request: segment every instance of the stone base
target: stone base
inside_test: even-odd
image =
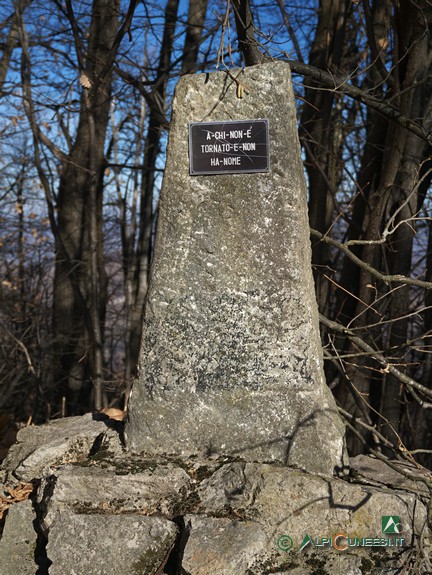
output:
[[[145,421],[140,417],[134,419],[134,410],[131,411],[130,419],[134,429],[134,435],[128,446],[135,454],[143,451],[156,454],[197,454],[204,455],[215,454],[236,456],[248,461],[273,462],[326,475],[332,475],[343,470],[346,463],[340,455],[344,453],[343,436],[343,425],[335,412],[333,403],[328,403],[324,394],[317,402],[317,392],[297,391],[291,402],[289,393],[273,390],[272,393],[239,389],[228,390],[207,390],[205,394],[171,391],[161,396],[153,396],[151,400],[139,400],[141,410],[146,414]]]
[[[13,504],[9,509],[0,542],[0,574],[52,575],[158,575],[180,573],[203,575],[373,575],[430,572],[430,532],[427,522],[428,491],[422,482],[422,471],[408,464],[399,473],[376,459],[363,456],[354,459],[349,481],[320,476],[276,464],[248,463],[239,458],[203,457],[132,456],[123,452],[119,441],[104,424],[82,417],[80,442],[63,454],[59,449],[59,438],[70,437],[71,430],[79,428],[79,418],[66,419],[40,428],[27,428],[3,465],[3,474],[9,484],[32,478],[35,490],[29,500]],[[398,533],[383,533],[383,516],[396,516]],[[96,433],[98,440],[88,452]]]

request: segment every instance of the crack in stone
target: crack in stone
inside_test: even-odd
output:
[[[36,517],[33,522],[33,528],[37,535],[36,544],[34,555],[34,560],[38,568],[35,575],[49,575],[49,568],[52,564],[52,562],[47,555],[48,533],[44,523],[44,521],[47,511],[48,504],[54,492],[55,486],[57,480],[56,476],[52,475],[46,479],[46,480],[40,501],[35,497],[32,501],[33,508],[36,514]]]
[[[163,570],[160,574],[171,575],[191,575],[182,565],[185,548],[191,532],[191,521],[185,522],[184,516],[178,516],[172,520],[178,526],[178,535]],[[158,572],[154,575],[159,575],[159,571]]]

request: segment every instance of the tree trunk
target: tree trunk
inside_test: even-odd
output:
[[[262,63],[265,59],[265,57],[259,49],[259,45],[256,39],[255,28],[249,0],[232,0],[232,4],[234,11],[238,40],[239,48],[243,55],[246,67]]]
[[[336,95],[334,91],[323,90],[313,81],[305,81],[305,102],[300,124],[300,134],[306,157],[306,166],[309,188],[309,219],[311,228],[315,229],[324,234],[328,232],[333,221],[335,192],[341,169],[337,161],[340,136],[336,116],[341,112],[334,109]],[[342,64],[348,14],[350,3],[345,0],[320,0],[318,24],[309,56],[310,64],[318,68],[338,72]],[[330,262],[330,249],[324,242],[312,243],[312,258],[319,311],[326,315],[328,311],[328,281],[323,277]]]
[[[369,113],[367,142],[358,180],[360,191],[355,204],[352,222],[348,234],[348,240],[357,239],[360,243],[352,249],[368,265],[388,273],[410,275],[414,226],[413,218],[419,205],[418,196],[419,167],[427,156],[427,144],[400,125],[384,120],[373,111]],[[366,266],[353,273],[352,262],[346,261],[341,280],[344,290],[339,299],[338,315],[340,320],[355,327],[371,346],[380,349],[387,340],[389,361],[403,371],[407,362],[406,349],[408,321],[404,317],[410,312],[409,287],[397,284],[387,286],[376,280]],[[394,55],[394,65],[390,76],[386,70],[388,88],[387,97],[392,95],[392,105],[409,118],[427,118],[428,95],[423,80],[427,76],[428,42],[424,32],[423,14],[410,3],[401,2],[399,18],[394,33],[398,50]],[[365,399],[364,408],[368,414],[372,405],[380,415],[375,418],[378,427],[384,436],[394,443],[400,440],[399,436],[403,397],[400,382],[390,374],[377,372],[368,358],[361,357],[347,371],[360,397]],[[385,45],[384,30],[391,14],[380,9],[384,5],[390,10],[387,2],[375,4],[376,10],[368,27],[376,33],[372,45]],[[365,417],[353,403],[347,388],[341,388],[337,390],[338,398],[347,410],[361,418]],[[381,59],[376,58],[367,83],[377,87],[383,82]],[[351,447],[351,455],[362,449],[355,439]],[[355,353],[356,349],[350,344],[347,351]]]
[[[164,30],[160,52],[159,64],[153,88],[157,95],[154,101],[154,105],[150,108],[149,124],[144,146],[144,153],[140,197],[140,213],[137,246],[133,270],[129,277],[132,284],[130,290],[132,294],[131,306],[128,312],[129,322],[129,339],[126,354],[126,379],[129,380],[136,368],[141,340],[143,306],[147,291],[152,247],[152,239],[154,223],[153,212],[153,195],[154,191],[156,163],[160,150],[160,142],[162,131],[165,127],[162,122],[166,96],[166,92],[169,76],[179,4],[179,0],[168,0],[166,5]]]
[[[201,43],[205,20],[206,11],[207,11],[208,0],[190,0],[185,42],[183,52],[182,75],[195,72],[198,57],[199,49]]]
[[[170,77],[171,57],[173,50],[179,0],[168,0],[165,11],[165,24],[156,76],[153,87],[156,97],[151,100],[148,127],[144,145],[142,174],[140,190],[140,216],[136,251],[125,268],[126,291],[130,294],[128,316],[129,335],[126,356],[125,378],[128,382],[136,370],[141,339],[143,307],[147,291],[152,251],[152,240],[154,229],[154,212],[153,208],[156,164],[160,151],[160,142],[163,131],[166,127],[165,120],[165,106],[167,86]],[[205,18],[208,0],[190,0],[188,22],[183,50],[182,74],[194,72],[196,66]],[[133,253],[128,249],[128,254]]]
[[[96,408],[100,408],[102,401],[100,387],[102,375],[102,323],[100,297],[105,288],[103,257],[102,212],[102,187],[98,183],[102,177],[104,162],[104,146],[110,106],[112,71],[106,73],[97,91],[92,94],[92,87],[97,82],[107,60],[110,56],[118,26],[119,1],[94,0],[87,53],[79,55],[82,63],[80,72],[83,91],[76,139],[69,157],[64,164],[60,181],[57,206],[60,241],[57,241],[54,289],[54,310],[53,321],[57,356],[61,358],[54,376],[68,400],[69,413],[90,409],[91,380],[95,383],[97,392],[95,400]]]

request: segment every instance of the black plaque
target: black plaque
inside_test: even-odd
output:
[[[250,120],[215,122],[198,122],[189,124],[189,141],[190,175],[226,174],[264,172],[269,172],[269,128],[268,119]]]

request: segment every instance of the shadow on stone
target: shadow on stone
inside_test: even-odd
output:
[[[183,516],[180,516],[173,519],[173,522],[178,526],[178,532],[177,539],[165,565],[163,573],[167,575],[192,575],[187,571],[186,571],[182,565],[186,545],[190,535],[191,527],[190,520],[187,525]]]
[[[55,489],[56,481],[56,477],[53,475],[46,479],[43,489],[38,501],[36,497],[33,497],[32,503],[36,516],[33,522],[33,527],[36,534],[37,535],[34,556],[34,560],[38,568],[35,575],[49,575],[49,568],[53,562],[48,557],[47,552],[48,534],[44,526],[44,521],[49,503]],[[40,486],[40,481],[39,483],[38,489]]]
[[[110,418],[109,416],[103,413],[99,412],[94,412],[92,415],[92,419],[95,421],[99,421],[104,423],[109,429],[112,429],[118,433],[121,443],[124,447],[125,443],[124,431],[125,427],[125,422]]]

